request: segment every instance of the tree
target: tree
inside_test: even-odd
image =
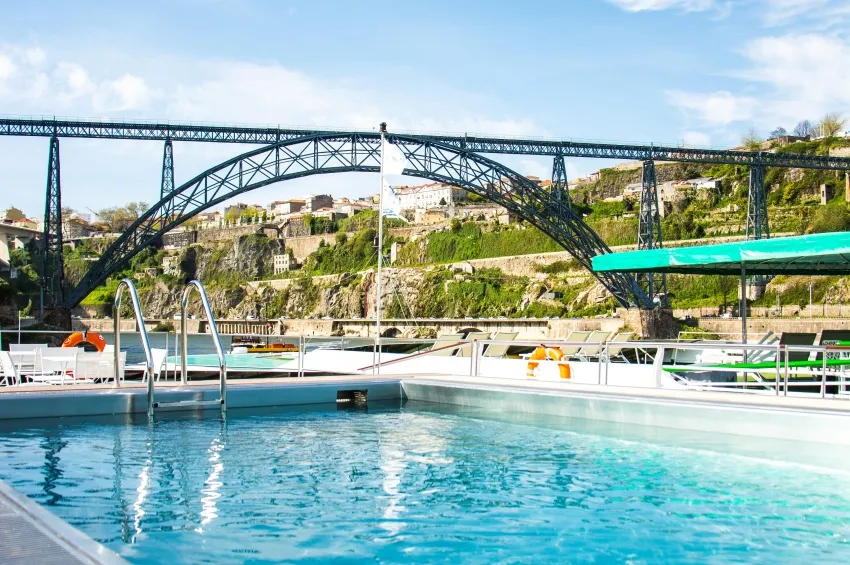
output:
[[[850,230],[850,212],[844,202],[833,202],[825,206],[819,208],[807,230],[807,233],[821,233],[845,231]]]
[[[439,203],[440,206],[446,206],[447,204],[445,198],[441,198],[440,202]]]
[[[734,276],[726,276],[718,275],[717,282],[718,280],[718,289],[723,298],[723,310],[726,311],[728,303],[728,297],[736,285],[736,280]]]
[[[812,135],[814,129],[812,123],[808,120],[803,119],[795,127],[793,132],[795,136],[802,137],[807,137]]]
[[[741,138],[741,142],[744,147],[755,152],[761,148],[762,139],[754,128],[750,128]]]
[[[818,129],[823,137],[833,137],[841,131],[846,123],[846,119],[839,112],[830,112],[824,116],[818,125]]]
[[[112,207],[99,210],[96,214],[101,221],[108,225],[111,231],[116,232],[124,231],[149,208],[148,204],[142,201],[137,202],[130,202],[126,205],[122,207]]]
[[[784,137],[787,135],[787,130],[786,129],[780,126],[776,128],[769,134],[769,139],[775,139],[779,138]]]

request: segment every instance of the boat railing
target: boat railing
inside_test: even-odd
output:
[[[525,379],[526,369],[516,371],[494,362],[501,359],[514,361],[509,367],[521,367],[516,361],[529,362],[516,353],[530,352],[539,346],[562,349],[562,360],[543,360],[541,364],[568,364],[581,373],[581,379],[570,381],[607,386],[633,386],[780,395],[850,397],[850,347],[835,345],[796,345],[773,343],[734,343],[714,341],[643,340],[617,341],[610,339],[601,343],[552,339],[486,340],[383,337],[380,342],[384,352],[396,345],[409,344],[410,348],[397,348],[407,352],[383,358],[379,367],[375,362],[364,367],[350,366],[350,374],[379,373],[381,368],[394,368],[397,375],[403,361],[446,357],[445,361],[405,365],[403,375],[432,375],[436,366],[440,373],[459,375]],[[360,346],[362,351],[376,342],[374,337],[289,335],[279,337],[299,347],[287,373],[302,376],[316,367],[305,368],[305,353],[318,344],[347,348]],[[211,322],[203,335],[212,335],[219,367],[219,380],[224,400],[202,401],[203,404],[220,404],[226,408],[226,383],[227,363],[211,310],[207,313]],[[148,337],[146,331],[142,337],[146,360],[142,369],[152,389]],[[182,383],[189,377],[185,365],[187,330],[181,326],[182,353],[181,357]],[[19,334],[70,333],[12,329],[4,331],[4,336]],[[183,309],[188,303],[189,295],[197,286],[187,288]],[[627,363],[634,364],[634,372],[622,366]],[[202,293],[205,312],[210,305]],[[751,361],[744,363],[744,352]],[[589,346],[581,356],[577,352]]]
[[[120,333],[121,309],[122,297],[125,290],[129,292],[134,315],[145,357],[144,376],[147,380],[148,402],[149,407],[153,400],[154,364],[152,352],[135,283],[130,279],[125,278],[119,284],[116,290],[114,301],[113,323],[114,339],[114,387],[121,387],[121,348],[120,344],[121,338]]]

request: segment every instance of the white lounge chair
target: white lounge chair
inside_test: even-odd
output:
[[[482,356],[492,358],[504,358],[511,345],[508,343],[494,343],[488,345]],[[496,332],[493,337],[493,341],[501,342],[502,341],[508,342],[514,340],[518,334],[518,332]]]
[[[619,332],[608,340],[608,347],[601,352],[600,357],[600,361],[610,361],[619,357],[622,361],[628,362],[628,360],[623,354],[624,350],[633,348],[626,345],[632,340],[635,335],[635,332]]]
[[[17,367],[18,372],[23,374],[42,370],[39,365],[40,350],[47,348],[47,344],[13,344],[9,343],[9,350],[10,357]]]
[[[154,378],[155,382],[159,382],[163,372],[163,368],[166,367],[167,351],[164,349],[152,348],[151,351],[152,354]],[[143,376],[143,382],[145,379]]]
[[[583,346],[576,354],[578,358],[584,361],[599,357],[602,351],[603,345],[610,336],[612,334],[608,331],[594,330],[587,339],[587,345]]]
[[[114,376],[114,353],[103,352],[78,352],[75,375],[75,382],[82,380],[85,382],[108,382],[113,380]],[[126,352],[121,352],[121,359],[122,369],[126,359]],[[124,375],[122,371],[119,375]]]
[[[444,334],[439,336],[437,340],[433,345],[431,349],[432,353],[427,354],[430,356],[452,356],[457,348],[448,347],[463,340],[463,336],[460,334]]]
[[[486,340],[490,338],[490,332],[469,332],[464,340],[471,341],[475,341]],[[472,343],[468,343],[460,347],[456,356],[461,357],[471,357],[472,347]]]
[[[8,352],[0,352],[0,384],[4,384],[8,386],[37,385],[45,384],[52,385],[56,385],[70,383],[73,379],[64,374],[60,375],[50,373],[32,372],[25,375],[19,373],[16,366]]]
[[[583,346],[582,344],[586,342],[593,332],[590,331],[573,331],[569,333],[566,339],[567,344],[559,347],[564,356],[568,358],[576,356]]]

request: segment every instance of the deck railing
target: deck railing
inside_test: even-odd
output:
[[[710,341],[696,342],[639,340],[624,342],[607,341],[596,344],[555,339],[517,340],[442,340],[423,338],[384,338],[380,340],[383,351],[404,345],[409,346],[407,356],[381,359],[382,375],[398,375],[400,366],[408,376],[434,374],[428,363],[402,363],[409,360],[427,359],[434,354],[465,358],[463,364],[453,363],[453,375],[505,379],[527,379],[524,365],[513,374],[494,373],[491,360],[498,358],[488,354],[493,345],[511,349],[512,359],[523,359],[515,355],[523,350],[528,353],[540,346],[560,349],[568,353],[562,361],[541,360],[541,366],[562,364],[584,368],[584,383],[611,387],[634,386],[777,395],[804,395],[808,397],[850,397],[850,347],[831,345],[799,345],[715,342]],[[289,368],[278,371],[283,375],[303,377],[314,373],[317,365],[306,361],[304,356],[318,347],[341,348],[359,347],[372,353],[376,341],[373,337],[288,335],[280,336],[258,335],[254,337],[295,345],[298,350]],[[377,360],[373,352],[371,362],[343,368],[347,374],[377,374]],[[0,344],[7,335],[52,334],[63,337],[71,332],[48,332],[40,330],[19,330],[15,329],[0,331]],[[183,354],[188,351],[188,345],[181,337],[174,346],[180,343],[181,364],[172,366],[181,372],[181,382],[188,378],[190,366],[183,369]],[[226,366],[221,339],[232,336],[220,333],[213,341],[220,364]],[[630,380],[628,374],[641,370],[644,381]],[[147,332],[148,337],[158,336],[161,341],[167,332]],[[587,366],[592,368],[594,379],[587,380]],[[743,365],[744,353],[755,364]],[[694,353],[700,353],[703,358],[700,362],[694,362]],[[646,381],[647,371],[652,371],[652,381]],[[712,352],[718,354],[712,359],[707,359]],[[580,353],[589,346],[590,353]]]

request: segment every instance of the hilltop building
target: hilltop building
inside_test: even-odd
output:
[[[452,206],[456,203],[467,199],[466,190],[444,183],[435,182],[416,186],[399,186],[394,189],[400,201],[402,210],[409,209],[422,214],[426,210],[440,206]]]

